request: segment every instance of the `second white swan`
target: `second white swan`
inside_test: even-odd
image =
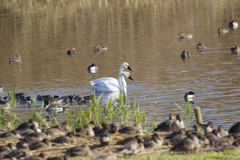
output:
[[[125,77],[131,79],[133,81],[134,81],[131,76],[129,72],[123,72],[119,74],[118,79],[117,79],[110,77],[103,78],[97,79],[93,81],[90,81],[90,83],[97,92],[113,92],[122,91],[124,89],[125,93],[127,90],[127,86],[126,81],[124,84],[123,80],[123,78],[125,82],[124,76]]]

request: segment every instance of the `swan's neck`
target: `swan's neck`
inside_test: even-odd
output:
[[[126,91],[127,85],[125,80],[124,75],[121,75],[121,73],[118,77],[118,82],[121,92],[124,88],[125,93]]]
[[[124,69],[122,65],[121,64],[119,71],[119,76],[124,70]]]
[[[127,86],[124,76],[120,76],[121,74],[122,72],[123,74],[124,68],[121,64],[119,71],[119,76],[121,80],[119,81],[118,79],[118,81],[121,91],[123,86],[125,91],[126,93],[126,88]]]

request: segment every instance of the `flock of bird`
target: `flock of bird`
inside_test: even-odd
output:
[[[202,149],[211,148],[215,151],[233,150],[240,151],[239,140],[240,142],[240,122],[235,124],[226,132],[221,124],[216,130],[212,121],[205,124],[197,124],[193,126],[194,130],[187,130],[181,118],[180,114],[175,114],[173,113],[169,115],[169,119],[159,124],[153,131],[146,135],[140,124],[137,123],[132,126],[126,126],[119,128],[115,123],[103,123],[99,126],[94,124],[94,121],[84,125],[84,127],[72,128],[67,122],[63,122],[60,126],[57,122],[57,125],[51,128],[45,120],[40,130],[39,123],[31,119],[27,122],[21,124],[14,130],[7,132],[0,130],[0,142],[2,138],[6,141],[15,139],[16,141],[0,146],[0,158],[12,158],[32,160],[39,159],[55,160],[68,159],[71,157],[79,157],[92,156],[91,160],[102,159],[115,159],[119,156],[132,155],[147,151],[161,150],[161,148],[171,145],[170,152],[191,152],[195,153]],[[54,146],[65,146],[68,145],[63,152],[63,156],[58,156],[54,153],[50,153],[52,148],[55,153]],[[31,152],[39,150],[39,155],[33,155]],[[94,151],[96,148],[102,149],[102,152]],[[90,143],[92,139],[94,144]]]
[[[229,23],[229,27],[229,28],[224,28],[225,27],[221,27],[218,29],[218,33],[221,34],[225,34],[229,32],[229,29],[230,28],[232,28],[234,30],[238,28],[238,22],[237,22],[234,20]],[[183,34],[179,35],[179,38],[182,39],[192,39],[193,37],[193,35],[188,32],[185,34]],[[196,47],[198,51],[201,51],[207,48],[207,45],[200,42],[197,46],[198,47]],[[180,55],[183,60],[184,60],[190,57],[190,54],[184,50],[181,55]],[[240,51],[239,46],[234,46],[236,47],[231,47],[231,52],[233,53],[237,53],[237,55]]]
[[[49,127],[46,121],[43,129],[39,129],[39,124],[32,119],[25,123],[20,124],[17,129],[9,132],[2,130],[0,132],[0,138],[7,138],[9,137],[19,139],[16,144],[10,143],[5,146],[0,146],[0,153],[1,158],[5,158],[42,159],[68,159],[69,157],[82,156],[90,156],[93,149],[93,147],[86,142],[79,145],[77,141],[82,138],[95,137],[99,137],[99,147],[108,147],[107,151],[95,155],[91,159],[116,159],[117,155],[130,155],[140,153],[147,149],[161,149],[161,146],[172,144],[170,151],[183,151],[187,153],[190,151],[196,152],[200,149],[212,146],[215,151],[222,151],[226,149],[233,150],[240,150],[239,144],[240,136],[240,122],[235,124],[227,131],[223,130],[223,126],[219,125],[218,130],[214,129],[214,125],[211,121],[206,124],[197,124],[193,126],[194,130],[187,130],[180,114],[169,114],[169,119],[159,124],[150,135],[152,136],[144,137],[144,133],[140,124],[136,124],[132,126],[128,126],[120,128],[114,124],[108,124],[104,123],[100,126],[96,126],[93,121],[87,124],[85,124],[83,128],[71,128],[67,122],[65,122],[61,125],[57,124],[54,128]],[[127,85],[125,78],[133,80],[129,72],[124,71],[124,69],[132,70],[127,62],[125,62],[120,66],[118,79],[110,77],[96,79],[90,82],[96,92],[118,92],[127,91]],[[63,97],[46,95],[38,95],[37,98],[40,101],[44,101],[46,111],[54,110],[63,111],[67,104],[74,101],[80,103],[91,103],[91,97],[89,96],[82,97],[75,95],[61,96]],[[53,147],[52,144],[75,144],[75,146],[69,148],[64,152],[65,156],[59,157],[47,157],[43,152],[38,156],[32,156],[31,150],[35,150],[44,149]],[[26,96],[22,93],[16,93],[16,99],[27,104],[31,104],[32,100],[30,96]],[[191,91],[184,95],[185,101],[194,103],[195,96],[193,92]],[[11,103],[8,101],[8,97],[0,97],[0,106],[10,107]],[[116,134],[120,134],[131,135],[126,138],[119,139],[116,144],[113,144],[113,139]],[[98,67],[94,63],[87,68],[89,73],[95,73],[98,71]],[[9,59],[11,63],[17,63],[21,62],[21,57],[17,55]],[[107,47],[102,44],[100,46],[94,47],[94,52],[97,52],[107,50]],[[191,39],[193,36],[188,32],[179,36],[180,39]],[[229,23],[229,27],[235,29],[238,27],[238,23],[234,20]],[[230,30],[222,27],[218,29],[218,33],[225,34]],[[199,43],[196,48],[200,50],[207,48],[207,45]],[[76,49],[74,48],[66,52],[69,55],[76,55]],[[240,52],[239,46],[231,47],[231,52]],[[190,57],[189,53],[183,51],[181,55],[183,59]],[[111,145],[120,145],[115,152],[111,150]],[[165,137],[161,137],[159,132],[170,133]],[[0,90],[4,89],[0,86]]]

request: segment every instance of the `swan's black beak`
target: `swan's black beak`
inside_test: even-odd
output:
[[[133,81],[134,81],[132,77],[130,75],[128,78]]]
[[[131,71],[133,70],[131,69],[129,65],[127,69]]]

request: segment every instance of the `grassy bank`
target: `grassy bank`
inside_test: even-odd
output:
[[[197,154],[192,154],[188,155],[184,154],[185,155],[179,155],[175,154],[175,155],[170,154],[154,155],[144,155],[125,158],[117,158],[120,160],[128,159],[135,160],[156,160],[160,159],[167,160],[173,159],[182,160],[201,160],[208,159],[206,160],[213,159],[228,159],[230,160],[235,159],[239,159],[240,153],[240,152],[234,151],[227,151],[227,150],[223,152],[212,152]]]

